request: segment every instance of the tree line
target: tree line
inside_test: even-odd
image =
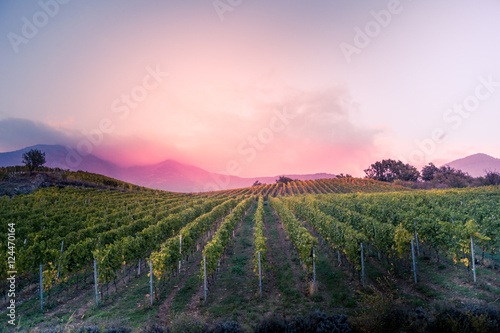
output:
[[[367,178],[385,182],[391,182],[406,183],[406,185],[413,185],[417,187],[439,187],[437,188],[452,187],[483,186],[488,185],[500,185],[500,173],[493,171],[487,171],[486,175],[481,177],[473,177],[466,172],[461,171],[448,166],[444,166],[438,167],[431,163],[423,167],[421,171],[409,164],[406,164],[399,160],[385,159],[387,160],[378,161],[370,165],[370,167],[364,170]]]

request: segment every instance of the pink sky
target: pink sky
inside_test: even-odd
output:
[[[496,87],[474,110],[454,121],[459,114],[445,111],[473,96],[483,80],[500,81],[500,22],[500,2],[491,0],[478,4],[463,0],[436,3],[429,1],[377,1],[353,4],[342,1],[247,1],[222,14],[218,13],[211,2],[202,3],[141,1],[71,2],[63,5],[51,0],[38,3],[3,2],[0,6],[0,51],[2,86],[0,90],[0,152],[40,143],[88,147],[84,133],[102,131],[91,143],[92,153],[123,165],[147,164],[173,159],[215,172],[227,171],[227,166],[237,164],[240,177],[314,172],[349,173],[360,176],[371,163],[384,158],[396,158],[420,166],[431,161],[445,162],[478,152],[500,157],[498,122],[500,106],[500,87]],[[379,24],[379,31],[369,38],[369,43],[347,59],[341,45],[356,46],[357,31],[370,25]],[[23,43],[13,42],[14,35],[23,38],[24,25],[48,10],[53,14]],[[443,142],[437,142],[431,136],[437,129],[442,131]],[[383,26],[375,18],[390,12]],[[294,117],[284,120],[279,115],[286,111]]]

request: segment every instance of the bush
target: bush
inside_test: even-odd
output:
[[[282,332],[293,333],[325,333],[329,332],[336,333],[346,333],[351,332],[351,328],[348,322],[348,317],[342,314],[338,314],[329,316],[321,312],[317,311],[306,317],[295,317],[293,321],[289,321],[285,319],[278,319],[274,318],[262,321],[260,325],[255,328],[254,333]]]
[[[159,325],[155,323],[150,325],[149,325],[144,329],[143,330],[144,333],[164,333],[166,332],[164,328]]]
[[[207,325],[200,319],[197,317],[187,315],[189,314],[182,313],[174,319],[174,322],[167,328],[166,332],[171,333],[203,333],[207,331]]]
[[[429,328],[431,333],[474,332],[500,332],[500,314],[497,310],[482,308],[475,306],[469,306],[462,309],[446,309],[438,313]]]
[[[122,327],[117,327],[119,328],[109,328],[104,331],[104,333],[131,333],[131,329]]]
[[[416,308],[415,310],[393,309],[395,310],[388,311],[382,314],[375,330],[375,332],[403,332],[414,333],[427,332],[427,328],[429,323],[429,318],[426,312],[420,308]]]
[[[98,326],[88,326],[86,327],[81,327],[78,332],[79,333],[100,333],[100,330]]]
[[[498,310],[489,309],[472,306],[460,309],[448,308],[436,311],[435,320],[431,320],[429,315],[421,308],[417,308],[413,310],[409,310],[401,308],[391,308],[381,312],[367,320],[355,323],[354,332],[372,332],[376,333],[389,332],[422,333],[426,332],[435,333],[444,333],[467,332],[477,333],[488,332],[500,332],[500,315]]]
[[[343,314],[337,314],[328,316],[323,313],[319,312],[315,312],[314,314],[310,316],[310,320],[316,325],[316,332],[321,333],[326,332],[341,333],[346,332],[351,332],[351,328],[348,321],[348,317]]]
[[[287,330],[290,324],[288,320],[281,319],[275,318],[271,318],[269,319],[265,319],[254,329],[254,333],[266,333],[283,332],[287,332]]]
[[[85,326],[87,327],[82,327],[81,326],[77,333],[127,333],[131,333],[132,330],[130,328],[120,327],[113,327],[105,329],[103,331],[97,326]]]
[[[212,333],[237,333],[241,332],[241,325],[237,322],[233,321],[230,321],[226,322],[218,323],[213,329],[208,332]]]

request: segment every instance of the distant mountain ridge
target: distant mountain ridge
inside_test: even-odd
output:
[[[68,150],[65,146],[59,145],[44,145],[40,144],[15,151],[3,153],[0,153],[0,167],[5,166],[9,166],[22,165],[22,155],[26,152],[32,149],[37,149],[46,153],[46,162],[45,166],[55,168],[69,169],[73,171],[82,170],[105,175],[112,174],[118,174],[120,169],[117,165],[99,158],[91,154],[83,158],[76,168],[69,167],[67,162]]]
[[[74,159],[68,158],[71,154],[71,149],[61,145],[36,145],[11,152],[0,153],[0,167],[22,165],[22,154],[32,149],[37,149],[46,152],[47,167],[67,169],[74,171],[80,170],[100,174],[138,185],[161,190],[181,192],[197,192],[237,188],[248,187],[258,180],[262,183],[274,183],[279,176],[271,177],[259,177],[245,178],[214,173],[205,170],[198,167],[181,163],[174,160],[167,160],[153,165],[122,167],[91,154],[81,158],[78,163],[74,163]],[[293,179],[306,180],[311,180],[337,177],[333,174],[320,173],[316,174],[294,175],[283,175]]]
[[[483,153],[480,153],[472,155],[459,159],[455,160],[444,165],[449,166],[455,169],[460,170],[469,174],[474,177],[484,176],[489,171],[500,172],[500,159],[491,156]]]

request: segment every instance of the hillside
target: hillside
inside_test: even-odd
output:
[[[302,181],[298,180],[290,182],[285,184],[281,183],[275,183],[237,189],[209,192],[205,192],[209,195],[222,196],[247,195],[258,195],[275,197],[280,196],[290,196],[308,194],[321,194],[364,193],[392,192],[401,191],[408,191],[411,189],[390,183],[377,181],[369,179],[351,178],[336,178],[334,179],[323,179]]]
[[[181,332],[201,332],[205,324],[214,332],[253,332],[258,327],[265,332],[280,332],[278,328],[310,325],[310,332],[316,332],[316,327],[342,328],[339,332],[394,332],[396,328],[437,327],[446,332],[444,328],[474,324],[480,332],[496,332],[500,316],[497,301],[500,291],[497,220],[482,212],[487,211],[498,217],[499,187],[445,190],[392,192],[377,182],[365,183],[358,179],[336,179],[305,182],[309,189],[333,188],[354,194],[290,195],[284,197],[240,196],[250,190],[216,192],[208,196],[150,191],[139,193],[93,188],[42,188],[31,194],[10,199],[0,196],[0,215],[16,224],[18,281],[16,293],[16,315],[22,319],[16,332],[56,332],[58,328],[68,332],[80,332],[83,326],[87,332],[144,332],[162,332],[166,326]],[[469,234],[464,233],[472,220],[477,221],[475,236],[484,235],[488,240],[476,247],[475,283],[468,259]],[[414,279],[409,238],[415,230],[418,234],[416,258],[418,284]],[[262,253],[262,297],[259,291],[257,250]],[[39,288],[39,264],[43,262],[43,312]],[[1,269],[1,289],[7,290],[6,269]],[[385,193],[361,194],[361,188],[373,193],[378,185]],[[2,298],[0,314],[5,315],[7,298]],[[202,278],[207,263],[207,290]],[[153,274],[149,275],[149,260],[152,260]],[[96,300],[94,280],[96,275],[98,292]],[[221,330],[220,325],[240,330]],[[416,332],[440,332],[426,329]],[[483,246],[492,249],[483,253]],[[257,239],[264,245],[258,248]]]
[[[17,168],[10,167],[0,171],[0,196],[5,195],[11,196],[21,194],[29,194],[39,188],[55,186],[60,187],[82,187],[108,189],[114,189],[126,191],[152,191],[156,189],[137,185],[98,174],[80,171],[69,171],[58,169],[45,168],[32,174],[26,171],[13,171]],[[367,179],[345,178],[337,178],[339,179],[296,180],[286,184],[274,183],[250,187],[243,187],[235,189],[201,192],[194,192],[201,195],[216,196],[247,195],[264,195],[269,196],[307,194],[347,193],[356,192],[379,192],[408,190],[407,188],[388,183]],[[169,173],[175,174],[180,171],[169,169]],[[173,163],[162,166],[168,169]],[[190,168],[180,168],[185,172]],[[198,173],[195,167],[194,174]]]
[[[14,171],[16,168],[4,168],[4,170],[0,169],[0,196],[4,195],[13,196],[23,194],[32,194],[36,189],[55,186],[60,188],[69,187],[94,188],[107,189],[114,189],[124,191],[133,191],[137,192],[144,191],[153,191],[153,190],[98,174],[83,172],[66,171],[58,169],[43,168],[43,170],[32,173],[25,171]]]

